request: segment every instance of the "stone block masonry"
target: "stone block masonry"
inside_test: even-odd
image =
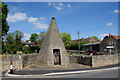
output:
[[[26,54],[22,55],[4,55],[1,57],[2,61],[1,59],[2,63],[2,71],[5,71],[10,70],[10,62],[13,61],[13,70],[20,70],[29,65],[33,64],[37,64],[38,60],[37,62],[37,58],[38,54]]]
[[[70,60],[70,63],[74,63],[81,64],[88,65],[92,67],[97,67],[110,65],[114,64],[118,64],[119,62],[119,60],[118,59],[120,54],[116,53],[115,54],[107,55],[97,55],[89,56],[77,55],[73,56],[69,56]]]
[[[75,55],[73,56],[69,56],[70,60],[70,63],[74,63],[87,65],[92,66],[92,56],[85,56],[79,55]]]
[[[5,71],[10,70],[10,62],[13,61],[13,69],[21,70],[23,68],[22,65],[23,65],[22,62],[22,57],[19,55],[4,55],[0,58],[2,58],[1,62],[2,60],[2,71]]]
[[[21,56],[22,58],[22,68],[23,68],[29,65],[33,64],[37,65],[42,63],[39,63],[37,59],[38,55],[41,55],[39,54],[25,54]]]
[[[104,66],[108,65],[117,64],[119,63],[118,56],[119,58],[119,54],[113,54],[115,55],[112,54],[110,55],[100,55],[92,56],[92,67],[97,67]]]
[[[38,61],[40,60],[37,60],[38,55],[41,55],[39,54],[26,54],[22,55],[4,55],[2,56],[1,54],[0,59],[1,59],[0,64],[2,64],[2,71],[6,71],[10,70],[10,62],[13,61],[13,69],[19,70],[23,69],[29,65],[33,64],[37,65],[42,64]],[[77,64],[81,64],[88,65],[92,67],[97,67],[109,65],[115,64],[119,63],[118,56],[119,58],[118,54],[113,54],[109,55],[99,55],[89,56],[77,55],[73,56],[69,56],[70,62],[71,64],[75,63]]]

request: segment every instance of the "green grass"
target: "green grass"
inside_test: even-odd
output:
[[[69,52],[68,51],[68,55],[79,55],[79,53],[72,53],[72,54]],[[81,53],[81,55],[86,56],[86,54],[85,53]]]
[[[69,52],[68,51],[68,55],[79,55],[76,53],[72,53],[72,54]]]

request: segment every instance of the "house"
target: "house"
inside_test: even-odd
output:
[[[27,41],[23,42],[25,46],[35,46],[35,42],[31,42],[30,40],[25,40]]]
[[[100,52],[100,43],[102,42],[98,41],[100,42],[95,42],[84,44],[83,47],[84,50],[90,52],[91,51],[92,52],[93,51]]]
[[[100,52],[107,52],[112,53],[112,52],[116,53],[120,52],[120,36],[116,36],[111,34],[108,35],[110,36],[105,36],[103,40],[101,41],[100,46]]]
[[[92,51],[101,52],[116,53],[119,53],[120,51],[120,36],[116,36],[111,34],[108,35],[110,36],[105,36],[103,40],[101,41],[89,43],[83,45],[83,50],[89,52],[94,52]]]
[[[79,42],[79,41],[91,43],[92,42],[97,42],[99,40],[97,40],[93,37],[87,37],[89,38],[85,38],[73,40],[75,42]]]

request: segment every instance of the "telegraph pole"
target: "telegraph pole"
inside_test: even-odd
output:
[[[78,33],[78,37],[79,45],[78,43],[79,52],[80,54],[80,46],[79,35],[79,30]]]

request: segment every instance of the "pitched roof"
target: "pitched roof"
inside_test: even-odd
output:
[[[36,43],[34,42],[29,41],[31,40],[27,40],[24,42],[22,43],[34,45]]]
[[[120,36],[111,35],[117,40],[120,39]]]
[[[102,43],[107,43],[107,41],[111,36],[117,40],[119,40],[120,38],[120,36],[116,36],[111,34],[108,35],[110,36],[105,36],[103,40],[102,39]]]
[[[101,42],[100,41],[98,42],[88,43],[83,45],[83,46],[94,45],[100,44]]]
[[[89,42],[90,40],[91,39],[95,37],[87,37],[89,38],[85,38],[73,40],[73,41],[77,42],[78,41]]]
[[[75,42],[83,40],[81,39],[77,39],[72,41],[74,41]]]
[[[88,38],[82,39],[81,41],[85,42],[89,42],[91,38],[92,39],[94,37],[90,37]]]
[[[109,37],[110,36],[105,36],[101,42],[102,43],[107,43],[107,41]]]

